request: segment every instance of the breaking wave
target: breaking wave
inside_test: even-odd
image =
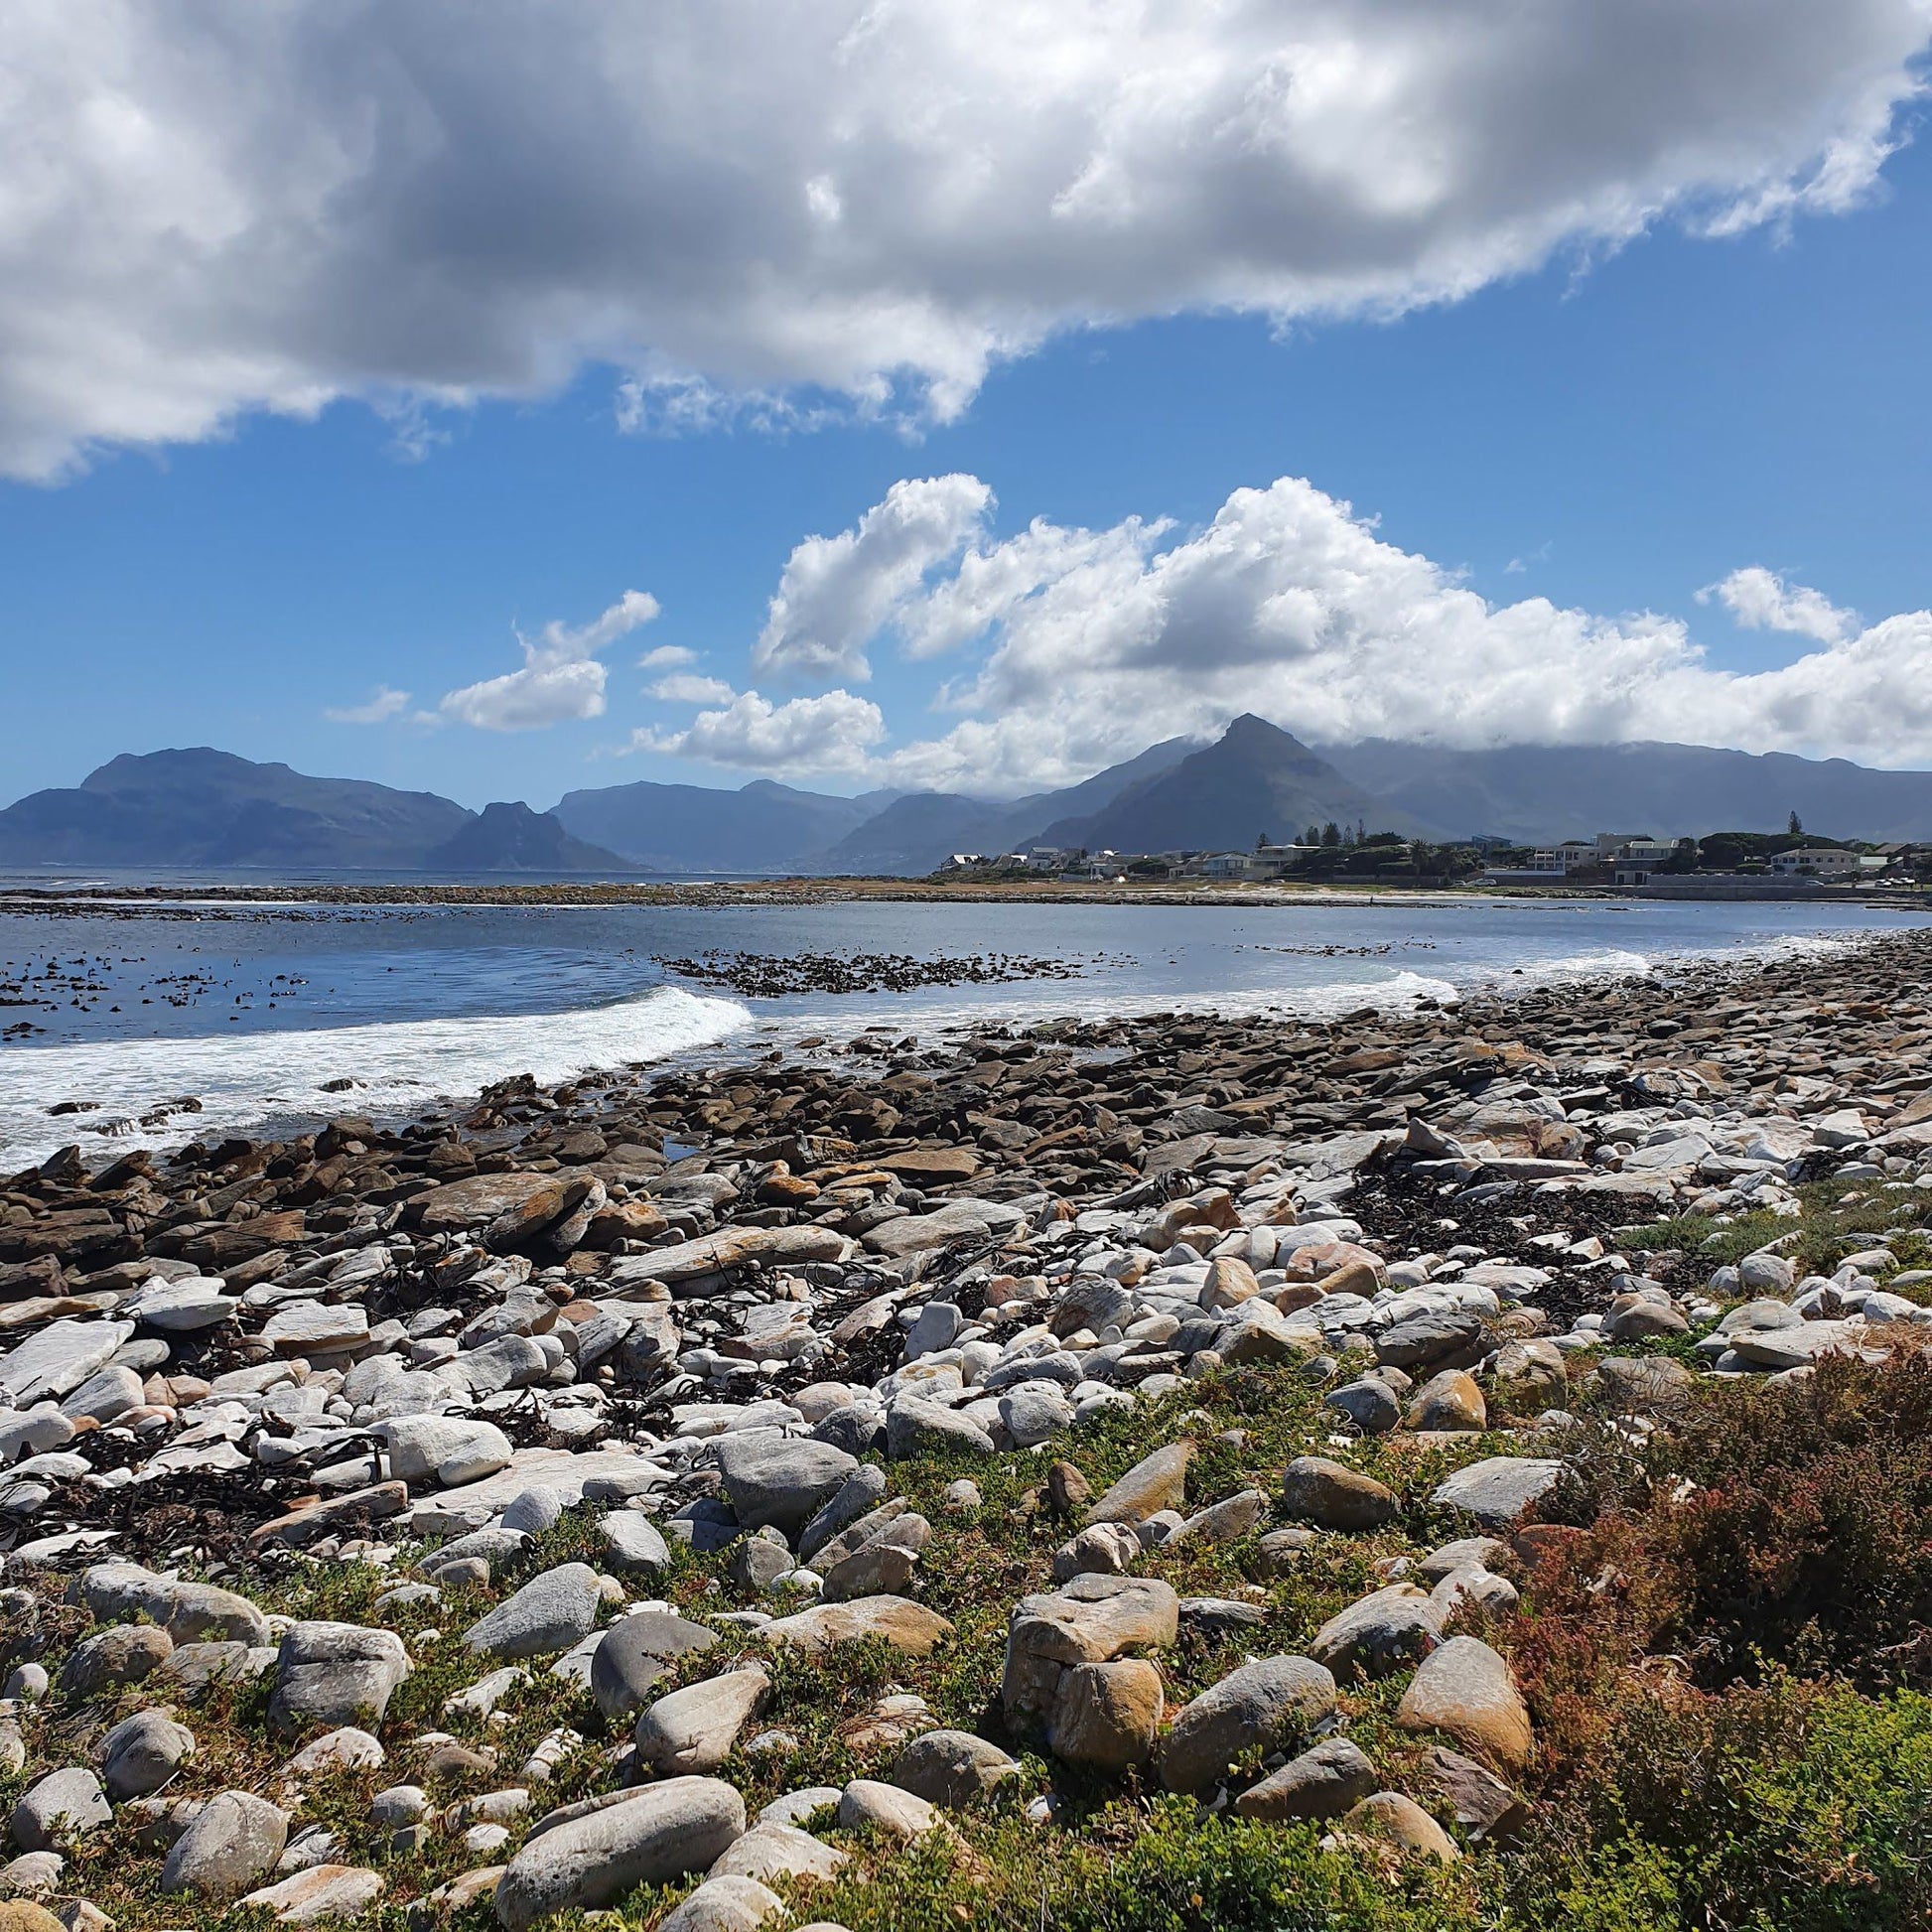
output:
[[[89,1151],[136,1145],[162,1147],[243,1131],[286,1118],[423,1110],[439,1097],[470,1095],[489,1084],[524,1072],[551,1083],[594,1068],[658,1060],[723,1041],[754,1023],[738,1002],[665,987],[625,1002],[556,1014],[391,1022],[339,1029],[12,1048],[0,1062],[0,1170],[24,1168],[73,1140]],[[150,1126],[140,1120],[185,1095],[201,1101],[200,1112],[176,1112]],[[49,1108],[69,1100],[95,1103],[84,1113],[50,1117]],[[329,1084],[345,1080],[355,1085],[331,1092]]]

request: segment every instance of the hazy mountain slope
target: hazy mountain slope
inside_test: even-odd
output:
[[[646,781],[567,793],[552,810],[570,832],[650,868],[670,872],[777,872],[813,870],[825,851],[877,813],[892,794],[847,798],[814,793],[759,779],[736,790]]]
[[[1173,738],[1073,786],[1011,800],[988,800],[955,793],[925,792],[901,796],[843,839],[825,855],[825,869],[835,873],[923,875],[954,853],[996,853],[1024,848],[1030,842],[1057,843],[1040,835],[1046,822],[1101,809],[1132,785],[1173,766],[1192,749],[1191,741]]]
[[[429,792],[404,792],[367,781],[310,777],[281,764],[262,764],[207,748],[117,757],[74,787],[38,791],[0,812],[0,861],[16,864],[60,863],[185,866],[265,865],[328,868],[408,869],[419,866],[428,851],[460,830],[474,816],[465,807]]]
[[[1237,717],[1217,742],[1184,758],[1171,769],[1128,788],[1096,814],[1051,822],[1041,836],[1049,843],[1133,853],[1180,849],[1248,850],[1262,834],[1272,841],[1293,840],[1311,823],[1366,821],[1370,828],[1434,833],[1421,814],[1395,809],[1355,783],[1290,734],[1256,716]]]
[[[1695,836],[1718,830],[1780,831],[1794,809],[1809,829],[1824,835],[1876,840],[1932,838],[1932,772],[1871,770],[1841,759],[1825,760],[1659,743],[1610,746],[1507,747],[1468,752],[1372,740],[1322,755],[1363,788],[1461,837],[1487,832],[1530,843],[1608,832],[1645,832],[1658,837]]]
[[[637,870],[626,859],[571,835],[554,814],[538,814],[522,802],[494,802],[425,856],[426,870],[453,872],[518,872],[548,875],[577,873],[623,874]]]

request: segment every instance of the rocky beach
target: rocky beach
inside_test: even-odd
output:
[[[911,1035],[891,1026],[721,1063],[509,1081],[397,1128],[345,1113],[301,1138],[66,1150],[0,1183],[0,1519],[5,1535],[0,1929],[299,1924],[667,1927],[1021,1928],[1880,1926],[1932,1913],[1932,933],[1907,930],[1827,952],[1308,1018],[1158,1014]],[[721,958],[727,985],[766,969]]]

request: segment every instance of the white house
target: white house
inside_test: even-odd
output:
[[[1772,855],[1769,860],[1769,870],[1776,876],[1808,876],[1824,881],[1858,880],[1864,873],[1862,858],[1859,853],[1832,848],[1810,848],[1800,847]]]

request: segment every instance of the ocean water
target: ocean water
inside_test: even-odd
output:
[[[1639,973],[1672,961],[1837,946],[1863,935],[1924,923],[1919,914],[1851,906],[1472,899],[1228,906],[851,902],[734,907],[357,906],[107,903],[78,913],[0,908],[0,1173],[75,1141],[91,1152],[291,1125],[345,1111],[406,1114],[522,1071],[553,1081],[592,1068],[732,1055],[877,1026],[925,1035],[974,1022],[1174,1009],[1321,1014],[1457,997],[1471,989]],[[839,960],[882,953],[925,960],[994,955],[1051,963],[1051,971],[996,983],[759,998],[683,979],[670,963],[711,953]],[[190,1095],[200,1111],[168,1111]]]

